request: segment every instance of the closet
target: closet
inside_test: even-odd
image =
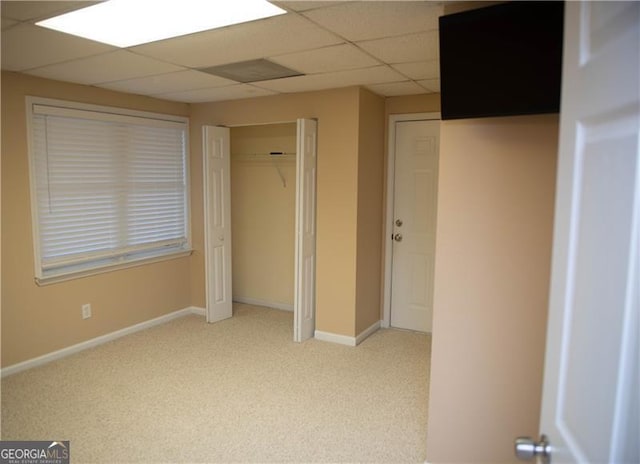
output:
[[[293,311],[294,305],[295,255],[296,162],[297,127],[294,122],[264,125],[232,127],[230,131],[232,260],[232,292],[234,301]]]

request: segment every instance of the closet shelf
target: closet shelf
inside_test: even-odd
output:
[[[296,153],[289,153],[277,152],[282,154],[261,153],[245,154],[231,154],[231,161],[233,162],[254,163],[258,165],[269,166],[273,166],[276,170],[284,188],[287,186],[286,178],[280,168],[280,164],[295,164],[296,160]]]

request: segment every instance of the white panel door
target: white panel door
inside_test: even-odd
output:
[[[392,251],[390,326],[425,332],[432,332],[433,287],[434,273],[438,164],[439,140],[439,121],[429,120],[401,121],[395,123],[395,169],[393,219]]]
[[[640,246],[640,2],[566,2],[563,77],[558,174],[551,287],[541,422],[541,432],[549,437],[552,463],[640,463],[640,385],[639,378]]]
[[[216,322],[232,316],[232,284],[230,198],[230,130],[224,127],[204,126],[203,130],[204,162],[205,260],[206,282],[206,313],[208,322]]]
[[[315,285],[316,263],[316,210],[317,124],[316,120],[300,119],[297,122],[297,173],[296,196],[296,232],[295,255],[294,323],[294,341],[301,342],[314,336],[315,324]]]

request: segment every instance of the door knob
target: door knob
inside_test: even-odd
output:
[[[515,441],[515,455],[519,460],[528,461],[532,460],[537,457],[540,457],[540,462],[543,464],[550,464],[551,460],[551,447],[545,435],[541,435],[540,439],[537,443],[529,437],[518,437]]]
[[[398,233],[396,233],[393,237],[394,240],[398,242],[401,242],[403,237],[402,238],[402,234]]]
[[[403,221],[401,219],[397,219],[395,222],[395,224],[397,227],[401,227],[403,225]]]

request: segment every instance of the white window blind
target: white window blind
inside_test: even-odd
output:
[[[36,249],[36,279],[44,282],[48,278],[161,257],[190,250],[186,153],[187,122],[158,117],[145,117],[114,113],[111,107],[108,112],[35,104],[31,105],[31,147],[32,191],[34,195],[34,234]]]

